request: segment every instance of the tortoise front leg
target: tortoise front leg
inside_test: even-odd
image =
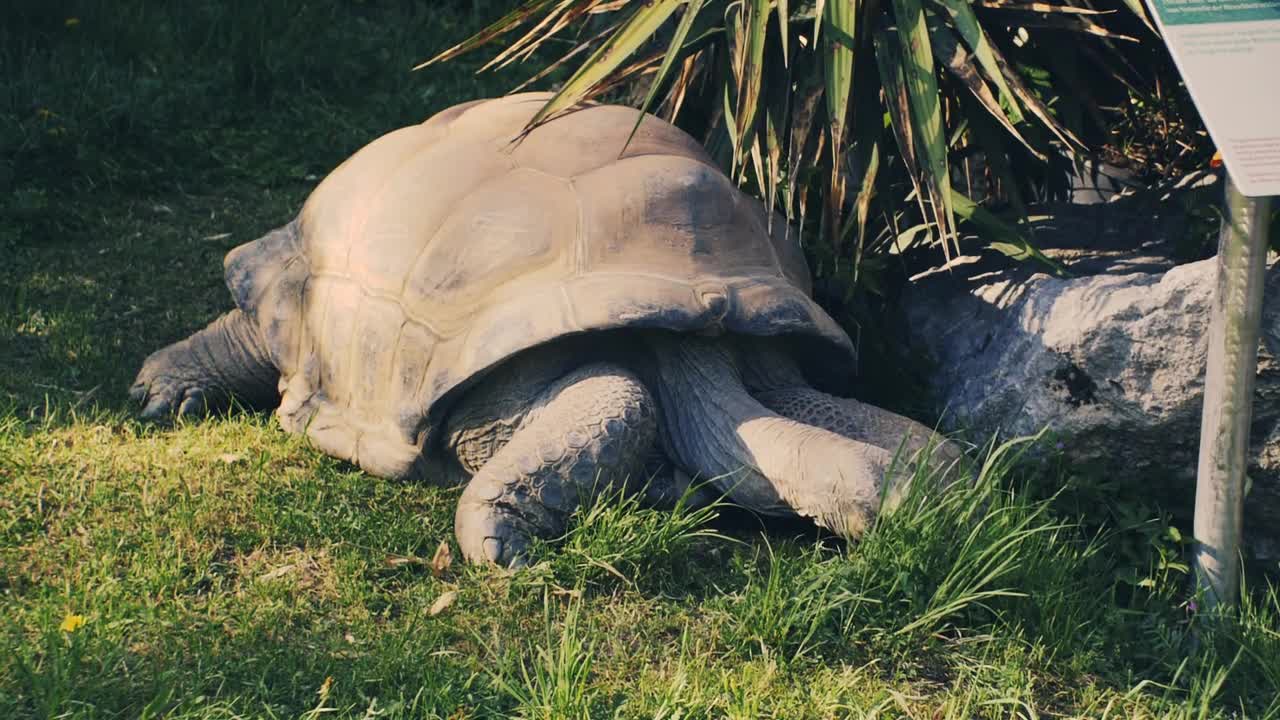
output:
[[[157,419],[171,414],[192,415],[226,408],[233,398],[251,407],[271,407],[278,403],[278,371],[271,363],[255,323],[237,308],[224,314],[190,337],[151,354],[145,361],[130,391],[130,396],[144,406],[142,418]]]
[[[456,535],[464,557],[473,562],[491,562],[504,566],[521,565],[532,537],[552,537],[563,532],[567,518],[580,503],[612,482],[623,482],[631,473],[639,473],[656,436],[656,411],[653,399],[636,375],[616,365],[600,363],[583,366],[550,385],[538,397],[508,441],[476,472],[463,494],[456,512]]]

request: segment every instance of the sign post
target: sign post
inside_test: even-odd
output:
[[[1197,108],[1227,167],[1226,196],[1219,244],[1217,280],[1210,323],[1194,522],[1196,579],[1208,610],[1237,601],[1244,492],[1271,206],[1269,196],[1280,195],[1280,59],[1280,0],[1148,0],[1161,32]]]
[[[1252,199],[1241,195],[1228,175],[1218,254],[1215,292],[1211,310],[1193,531],[1197,543],[1194,558],[1197,584],[1203,589],[1205,610],[1235,603],[1239,582],[1239,558],[1245,484],[1255,381],[1270,216],[1268,199]]]

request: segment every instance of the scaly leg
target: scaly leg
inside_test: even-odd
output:
[[[568,516],[593,493],[640,471],[657,432],[654,401],[637,376],[619,366],[599,363],[583,366],[552,383],[538,397],[500,449],[478,469],[465,490],[456,511],[456,535],[464,556],[471,562],[492,562],[503,566],[520,565],[532,537],[549,537],[563,532]]]
[[[869,527],[879,512],[882,492],[892,481],[892,454],[885,449],[784,417],[765,407],[748,392],[730,349],[719,339],[655,333],[648,338],[656,359],[664,446],[670,458],[698,479],[711,480],[736,503],[765,515],[800,515],[846,537],[857,538]]]
[[[831,431],[848,438],[871,444],[901,455],[900,459],[910,463],[917,461],[922,453],[928,453],[930,463],[936,470],[947,470],[963,456],[963,451],[955,444],[918,422],[883,409],[851,399],[837,397],[808,387],[801,386],[758,392],[754,395],[764,406],[784,417]]]
[[[233,398],[251,407],[271,407],[278,403],[278,370],[271,364],[255,323],[237,308],[219,317],[202,330],[185,339],[151,354],[145,361],[130,391],[130,396],[144,406],[142,418],[157,419],[171,414],[190,415],[225,409]]]

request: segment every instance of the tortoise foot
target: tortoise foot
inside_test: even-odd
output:
[[[494,504],[484,503],[461,503],[458,509],[455,524],[456,537],[465,559],[472,563],[489,564],[512,568],[524,567],[527,563],[532,529],[515,513]]]
[[[151,354],[145,361],[130,391],[130,396],[143,406],[142,419],[156,420],[171,416],[201,415],[229,408],[233,397],[248,407],[273,407],[278,401],[278,372],[270,363],[254,322],[239,310],[233,310],[216,319],[205,328],[190,337]]]
[[[140,416],[146,420],[159,420],[172,416],[185,416],[204,415],[210,408],[210,400],[216,398],[219,393],[214,379],[203,372],[191,356],[190,342],[185,340],[157,351],[147,358],[130,389],[130,397],[143,406]]]

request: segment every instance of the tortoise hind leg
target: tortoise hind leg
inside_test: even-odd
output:
[[[926,456],[930,467],[941,472],[950,472],[964,455],[960,446],[918,422],[881,408],[822,392],[810,386],[792,356],[778,340],[769,338],[739,338],[736,343],[737,359],[750,394],[769,410],[791,420],[832,432],[850,439],[884,449],[909,465]]]
[[[542,392],[509,440],[474,475],[463,494],[456,513],[456,535],[464,556],[472,562],[491,562],[506,566],[521,564],[532,537],[549,537],[563,532],[567,518],[582,501],[611,482],[623,482],[630,473],[639,473],[656,436],[656,409],[652,398],[638,377],[616,365],[596,363],[572,371]]]
[[[278,371],[270,362],[256,325],[238,308],[219,317],[202,330],[185,339],[151,354],[145,361],[130,391],[130,396],[144,406],[142,418],[157,419],[171,414],[191,415],[228,408],[233,399],[251,407],[273,407],[278,401]]]
[[[755,397],[766,407],[784,417],[833,432],[848,438],[883,448],[893,453],[901,453],[901,459],[911,464],[928,455],[930,465],[939,470],[949,470],[964,454],[959,446],[920,423],[892,412],[851,399],[834,396],[806,386],[800,386],[756,392]]]

